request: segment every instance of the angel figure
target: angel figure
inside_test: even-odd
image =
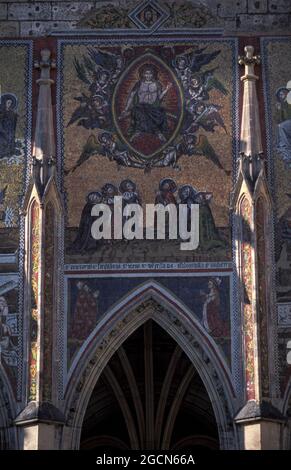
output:
[[[155,167],[171,167],[180,170],[180,167],[177,163],[177,161],[179,156],[177,152],[177,147],[175,146],[169,146],[164,150],[163,150],[161,158],[157,161],[153,161],[152,164]]]
[[[79,97],[73,98],[80,103],[73,113],[67,126],[69,126],[75,123],[79,126],[81,126],[87,129],[93,129],[98,128],[102,129],[106,127],[110,126],[111,120],[110,122],[109,104],[102,95],[94,95],[88,98],[84,93]]]
[[[218,105],[210,104],[206,104],[201,101],[195,103],[191,103],[188,109],[189,113],[190,113],[186,122],[186,125],[189,125],[185,132],[195,132],[201,127],[205,130],[209,132],[214,132],[216,125],[224,129],[225,133],[228,133],[224,122],[219,112],[222,107]]]
[[[220,50],[209,53],[204,53],[206,47],[194,50],[186,51],[184,53],[177,56],[176,57],[173,63],[176,72],[182,83],[184,90],[188,90],[191,75],[197,73],[201,70],[202,66],[206,65],[213,61],[220,53]]]
[[[214,149],[209,142],[206,136],[201,134],[197,137],[194,133],[184,133],[182,142],[179,145],[179,150],[181,154],[185,154],[191,156],[197,155],[198,156],[203,156],[207,159],[211,161],[214,165],[226,173],[229,177],[230,171],[224,169]]]
[[[189,99],[190,101],[194,101],[195,103],[198,101],[207,100],[209,97],[208,93],[204,85],[203,80],[201,75],[197,74],[190,76],[189,81],[189,85],[188,89]]]
[[[113,135],[107,132],[103,132],[98,139],[102,147],[102,154],[108,157],[112,161],[116,161],[117,165],[129,167],[141,168],[145,168],[146,164],[141,162],[132,155],[130,155],[126,147],[120,141],[115,139]]]
[[[108,99],[108,95],[110,83],[110,72],[102,69],[93,75],[94,79],[89,87],[89,90],[92,96],[98,96],[100,95]]]
[[[228,91],[225,87],[221,81],[214,76],[214,71],[217,69],[215,68],[211,70],[207,70],[207,71],[203,73],[203,79],[204,87],[208,93],[210,90],[215,89],[224,95],[228,95]]]
[[[75,171],[82,165],[86,162],[93,156],[97,156],[99,155],[107,157],[111,161],[115,161],[118,165],[127,167],[144,168],[146,167],[145,163],[141,162],[137,159],[130,155],[128,151],[122,143],[118,140],[116,140],[112,134],[108,132],[102,132],[97,137],[92,134],[89,136],[81,154],[75,165],[69,170],[65,170],[65,175]]]
[[[110,98],[112,87],[118,78],[123,64],[123,58],[119,55],[107,52],[92,47],[88,49],[88,55],[84,56],[82,60],[74,59],[74,65],[78,77],[87,87],[88,93],[82,93],[82,97],[74,97],[80,103],[73,113],[69,121],[68,126],[76,123],[88,129],[100,128],[104,128],[111,124],[110,107]]]
[[[217,69],[214,69],[201,73],[192,74],[189,79],[189,86],[187,92],[190,101],[195,103],[201,101],[209,100],[209,92],[214,89],[226,96],[228,94],[228,90],[225,87],[220,80],[218,80],[214,75],[214,71]]]
[[[75,57],[74,63],[78,78],[88,86],[92,94],[94,93],[108,95],[108,89],[117,79],[121,71],[123,60],[121,56],[107,51],[105,52],[100,49],[96,49],[92,47],[88,49],[88,55],[84,57],[82,61],[78,61]]]

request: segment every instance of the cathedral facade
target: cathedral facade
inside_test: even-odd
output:
[[[252,1],[234,2],[153,0],[120,2],[79,1],[29,2],[8,0],[0,5],[0,449],[31,450],[55,449],[134,450],[188,450],[192,449],[257,450],[291,449],[291,69],[290,2]],[[136,223],[131,225],[132,237],[125,237],[121,227],[129,223],[131,203],[145,212],[148,206],[187,208],[187,230],[191,204],[199,208],[197,227],[200,242],[195,249],[181,249],[182,231],[175,237],[168,236],[175,223],[168,216],[164,238],[158,238],[154,229],[149,238],[145,216],[141,215],[141,230],[136,237]],[[92,228],[98,219],[95,204],[102,204],[109,209],[101,229],[110,221],[107,238],[97,239]],[[117,199],[123,212],[119,219],[114,204]]]

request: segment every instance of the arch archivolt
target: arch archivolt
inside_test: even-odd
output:
[[[173,338],[188,357],[200,376],[209,395],[213,408],[217,424],[221,449],[231,449],[239,447],[237,434],[233,422],[236,399],[231,374],[226,362],[214,340],[208,335],[191,311],[187,308],[165,289],[155,282],[151,281],[144,285],[142,290],[137,288],[136,295],[131,294],[128,302],[123,300],[120,309],[117,305],[102,319],[88,339],[84,348],[69,378],[66,391],[64,411],[67,419],[67,426],[64,433],[61,448],[77,449],[79,447],[82,425],[88,403],[94,388],[100,376],[113,355],[130,335],[148,320],[153,320],[158,324]]]
[[[291,377],[290,377],[287,384],[283,398],[281,404],[280,411],[281,411],[283,415],[287,417],[283,430],[283,449],[290,450],[291,448],[291,393]]]
[[[14,408],[15,399],[7,378],[2,366],[0,365],[0,450],[10,449],[16,449],[18,448],[16,428],[13,425],[13,421],[16,416],[16,411]]]

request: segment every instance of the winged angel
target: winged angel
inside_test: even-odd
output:
[[[87,129],[107,129],[111,127],[110,102],[110,96],[114,85],[121,71],[123,64],[123,57],[109,52],[105,52],[92,48],[88,48],[88,55],[84,57],[82,62],[74,58],[74,65],[78,78],[87,86],[87,92],[73,98],[80,103],[73,113],[69,121],[68,126],[75,124],[85,127]]]
[[[167,149],[163,151],[162,157],[152,163],[152,166],[161,167],[167,167],[171,166],[179,169],[178,160],[182,155],[195,156],[203,156],[213,163],[217,167],[229,175],[229,171],[223,168],[218,156],[205,134],[201,134],[201,131],[215,132],[217,126],[222,128],[226,134],[227,130],[223,119],[220,113],[222,107],[214,103],[210,102],[210,91],[215,90],[226,97],[228,91],[220,80],[215,77],[215,72],[217,67],[204,71],[203,67],[209,64],[220,54],[220,50],[209,53],[205,52],[206,47],[198,49],[191,49],[183,53],[176,56],[172,63],[184,91],[185,103],[185,116],[181,135],[175,145],[171,145]]]
[[[128,166],[140,168],[144,168],[146,166],[130,155],[124,146],[110,131],[112,128],[112,121],[110,108],[110,98],[112,94],[113,88],[120,74],[124,64],[123,56],[93,48],[88,48],[88,56],[84,56],[83,61],[74,60],[74,65],[79,79],[85,83],[87,87],[87,93],[83,93],[74,99],[79,102],[68,123],[68,126],[75,124],[83,127],[87,129],[98,129],[104,130],[96,135],[92,134],[89,136],[81,154],[78,160],[74,166],[68,170],[66,170],[66,174],[73,172],[84,163],[92,156],[97,155],[107,156],[111,161],[115,161],[120,166]]]
[[[204,71],[201,69],[206,65],[210,64],[220,53],[220,50],[208,53],[206,53],[205,48],[187,51],[175,57],[173,65],[184,90],[185,102],[185,116],[182,139],[177,147],[178,152],[176,158],[182,153],[190,156],[197,155],[203,155],[227,174],[230,172],[224,170],[215,151],[209,142],[207,136],[203,134],[197,135],[198,131],[215,132],[217,126],[222,128],[226,134],[227,130],[223,119],[220,113],[222,106],[210,102],[210,91],[215,90],[226,97],[228,91],[220,80],[215,77],[215,72],[217,67]]]
[[[139,161],[132,156],[121,142],[116,138],[109,132],[105,131],[101,132],[96,138],[92,133],[89,137],[78,160],[74,166],[70,169],[64,172],[67,174],[73,172],[93,156],[100,155],[106,157],[111,161],[115,161],[118,166],[122,166],[140,168],[146,169],[145,164]]]
[[[179,168],[178,161],[182,155],[195,156],[204,156],[220,169],[229,174],[222,166],[218,156],[203,131],[214,133],[218,126],[228,133],[221,114],[221,106],[210,101],[212,89],[225,96],[229,93],[223,84],[215,75],[216,67],[206,70],[201,70],[209,64],[220,54],[220,50],[208,53],[204,48],[197,49],[193,48],[174,57],[172,65],[184,91],[185,105],[185,116],[182,127],[180,137],[152,160],[144,161],[129,152],[125,146],[115,135],[111,117],[110,97],[116,82],[124,65],[124,56],[90,48],[88,55],[83,58],[83,62],[75,61],[75,67],[78,77],[86,84],[88,92],[74,98],[79,102],[67,126],[75,123],[88,129],[104,129],[97,135],[90,135],[77,162],[67,173],[73,172],[92,156],[97,155],[102,155],[117,163],[118,167],[123,166],[141,168],[147,171],[154,167],[168,167]]]

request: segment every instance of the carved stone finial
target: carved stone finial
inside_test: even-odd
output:
[[[51,51],[48,49],[42,49],[40,53],[41,59],[42,60],[38,61],[36,60],[34,63],[34,67],[40,69],[46,68],[50,68],[54,69],[56,67],[56,63],[54,59],[51,59]]]
[[[54,59],[51,59],[51,51],[48,49],[42,49],[40,53],[41,59],[34,62],[34,66],[36,69],[40,69],[41,73],[40,78],[37,82],[38,84],[42,83],[44,84],[43,80],[49,81],[45,84],[50,84],[55,83],[50,78],[50,70],[56,68],[56,63]]]
[[[261,125],[260,123],[259,108],[256,87],[256,82],[259,77],[255,75],[254,66],[260,63],[260,57],[255,55],[254,54],[254,48],[251,44],[244,47],[245,56],[239,57],[239,64],[245,66],[245,72],[241,79],[244,85],[243,96],[243,106],[241,126],[241,141],[240,150],[245,156],[252,157],[251,162],[250,174],[254,177],[257,172],[257,157],[262,154]]]
[[[46,48],[41,50],[40,55],[40,60],[35,62],[34,67],[40,70],[40,78],[35,82],[39,85],[39,89],[36,124],[33,150],[33,154],[37,159],[42,161],[42,166],[41,181],[44,187],[51,173],[50,169],[52,165],[51,158],[54,158],[56,153],[55,148],[55,139],[54,132],[53,113],[51,95],[51,86],[54,82],[50,77],[50,71],[56,66],[55,61],[51,59],[51,51]]]
[[[246,56],[239,56],[238,59],[238,63],[241,65],[245,66],[245,72],[243,76],[241,78],[242,81],[247,80],[258,80],[258,77],[255,75],[254,70],[254,66],[260,64],[261,60],[259,55],[254,55],[254,48],[252,45],[248,45],[244,47],[245,55]]]
[[[260,56],[258,55],[254,55],[254,48],[252,45],[248,45],[244,47],[245,55],[246,56],[239,56],[238,61],[239,64],[242,65],[256,65],[260,64],[261,60]]]

